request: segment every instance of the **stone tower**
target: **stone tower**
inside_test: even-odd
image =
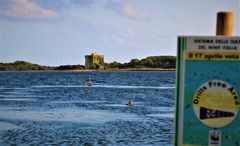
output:
[[[91,55],[86,55],[85,58],[85,69],[104,69],[104,55],[100,55],[96,53],[92,53]]]

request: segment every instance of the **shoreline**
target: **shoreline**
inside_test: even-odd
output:
[[[176,69],[174,68],[128,68],[124,69],[114,69],[98,70],[21,70],[9,71],[11,70],[5,71],[0,71],[1,72],[125,72],[130,71],[128,72],[133,71],[176,71]]]
[[[119,72],[124,71],[174,71],[177,69],[173,68],[128,68],[124,69],[115,69],[103,70],[106,71],[113,71],[114,73],[114,71],[118,72],[119,70]]]

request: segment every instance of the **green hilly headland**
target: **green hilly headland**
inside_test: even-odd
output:
[[[152,69],[156,68],[169,69],[174,69],[176,66],[176,57],[174,56],[151,56],[140,60],[138,59],[131,59],[130,62],[126,63],[122,63],[114,61],[115,62],[108,63],[104,63],[105,69],[103,70],[120,69],[118,70],[125,69],[132,69],[132,68],[141,70],[143,68],[147,68]],[[13,63],[0,63],[0,71],[38,71],[61,70],[85,70],[85,66],[83,65],[71,65],[51,66],[44,66],[36,64],[30,63],[32,62],[20,61],[16,61]],[[93,64],[91,69],[96,70],[98,70],[98,66],[97,64],[95,65]]]

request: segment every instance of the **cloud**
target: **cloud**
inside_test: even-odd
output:
[[[11,0],[10,2],[4,9],[0,10],[0,16],[11,18],[14,18],[28,20],[50,20],[55,19],[58,17],[58,13],[55,11],[48,9],[43,8],[41,7],[35,3],[28,0]]]
[[[90,6],[94,3],[94,0],[71,0],[71,3],[76,4],[83,7]]]
[[[136,35],[133,29],[129,28],[127,30],[127,37],[130,38],[135,38],[136,36]]]
[[[125,2],[124,2],[121,7],[121,9],[120,9],[123,15],[136,20],[145,20],[147,17],[147,13],[148,12],[144,11],[139,12],[134,9],[129,3]]]
[[[71,7],[75,7],[88,8],[92,6],[93,3],[94,5],[94,0],[30,0],[32,1],[39,5],[40,6],[44,7],[45,8],[57,11],[60,11],[71,8]]]
[[[119,45],[123,45],[125,41],[124,38],[120,37],[116,37],[115,39],[116,41]]]
[[[138,10],[135,9],[137,8],[135,8],[129,3],[125,1],[110,1],[107,5],[107,7],[113,10],[117,13],[121,15],[134,20],[138,20],[142,21],[147,20],[148,16],[148,15],[147,11],[143,10],[142,11]]]
[[[123,45],[127,42],[133,42],[137,37],[136,33],[135,32],[132,28],[128,28],[116,37],[115,38],[116,42],[120,45]]]

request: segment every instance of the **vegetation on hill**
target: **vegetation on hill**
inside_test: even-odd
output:
[[[125,63],[123,64],[115,61],[111,63],[108,64],[108,63],[105,64],[106,68],[116,68],[120,69],[133,68],[164,68],[166,69],[171,68],[175,68],[176,66],[176,57],[174,56],[152,56],[140,60],[138,59],[132,59],[129,63]]]
[[[86,68],[82,65],[62,65],[58,67],[53,68],[56,70],[83,70]]]
[[[37,64],[33,64],[29,62],[23,61],[16,61],[13,63],[0,63],[0,71],[17,71],[15,70],[19,71],[32,70],[48,70],[52,69],[52,67],[42,66],[41,66]]]
[[[175,68],[176,66],[176,57],[172,56],[151,56],[153,57],[148,57],[140,60],[138,59],[133,59],[128,63],[124,63],[116,62],[116,61],[109,63],[105,63],[105,69],[120,69],[139,68],[165,68],[163,69]],[[33,64],[29,62],[23,61],[17,61],[13,63],[0,63],[0,71],[29,71],[48,70],[83,70],[86,68],[82,65],[62,65],[57,67],[43,66],[37,64]],[[98,65],[95,64],[91,66],[91,69],[99,69]]]
[[[13,63],[0,63],[0,71],[30,71],[47,70],[83,70],[84,68],[84,66],[80,65],[62,65],[57,67],[43,66],[37,64],[33,64],[29,62],[23,61],[16,61]]]

